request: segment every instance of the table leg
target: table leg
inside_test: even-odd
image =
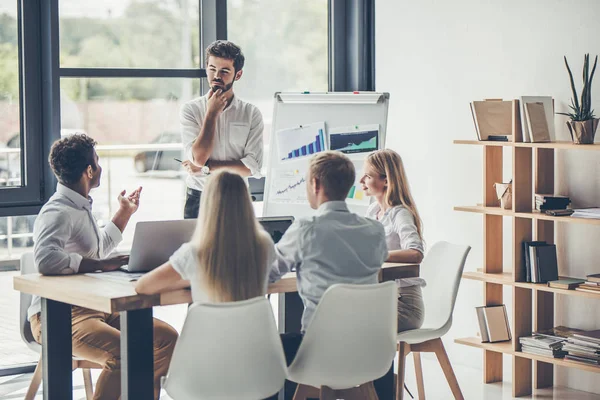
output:
[[[304,305],[298,293],[296,292],[291,292],[289,293],[282,293],[278,295],[279,300],[278,309],[278,317],[279,333],[301,333],[301,320],[304,309]]]
[[[121,400],[146,399],[154,399],[154,365],[153,342],[153,327],[152,308],[143,309],[121,312],[120,324],[121,330]]]
[[[304,310],[304,305],[298,293],[296,292],[292,292],[290,293],[282,293],[278,295],[279,300],[278,309],[278,317],[279,333],[301,333],[301,321]],[[286,384],[279,393],[278,400],[291,400],[293,397],[296,385],[286,381]]]
[[[57,399],[72,399],[73,386],[72,381],[72,338],[71,305],[43,298],[41,299],[42,311],[42,330],[43,394],[44,400]]]

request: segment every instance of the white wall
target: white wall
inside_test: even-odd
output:
[[[414,195],[424,222],[426,240],[430,245],[440,240],[471,244],[472,248],[466,269],[473,270],[482,266],[482,216],[452,211],[454,205],[472,205],[482,201],[482,149],[477,146],[452,145],[453,139],[476,139],[468,101],[490,98],[512,99],[524,95],[550,95],[555,98],[557,111],[565,111],[570,97],[568,77],[562,58],[566,54],[578,81],[584,53],[600,54],[600,0],[450,0],[377,0],[376,5],[376,72],[377,90],[391,92],[387,145],[403,156]],[[600,152],[579,151],[557,152],[557,192],[570,195],[575,206],[600,205]],[[558,224],[560,274],[574,276],[600,272],[600,226],[565,226]],[[455,313],[454,327],[444,340],[453,362],[481,367],[482,351],[452,344],[452,338],[472,336],[478,331],[474,308],[482,303],[482,283],[463,280]],[[600,328],[600,300],[557,297],[556,323],[588,329]],[[599,375],[576,370],[557,369],[557,384],[600,393]],[[511,270],[511,227],[509,219],[505,219],[505,270]],[[570,140],[563,116],[556,116],[558,140]],[[593,101],[600,115],[600,90],[596,77]],[[505,150],[505,177],[510,177],[510,150]],[[505,379],[510,380],[510,358],[505,357]],[[505,288],[505,304],[511,307],[511,288]]]

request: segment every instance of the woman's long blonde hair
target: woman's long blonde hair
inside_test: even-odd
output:
[[[207,293],[212,301],[219,302],[240,301],[264,295],[267,264],[267,250],[260,237],[261,228],[255,217],[249,193],[243,178],[239,175],[225,171],[221,171],[210,176],[202,194],[200,212],[196,229],[191,242],[198,249],[199,277],[201,286]]]
[[[366,162],[383,178],[387,178],[387,186],[385,192],[384,199],[385,203],[391,207],[401,205],[410,211],[414,218],[416,227],[421,240],[423,240],[422,229],[422,221],[411,193],[404,166],[400,155],[394,151],[389,149],[374,152],[368,156]]]

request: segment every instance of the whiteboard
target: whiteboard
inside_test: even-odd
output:
[[[339,133],[349,130],[356,130],[357,134],[367,130],[378,129],[377,149],[385,148],[389,94],[372,92],[350,93],[334,92],[336,93],[276,93],[274,99],[274,109],[263,203],[263,216],[284,216],[305,217],[314,215],[315,210],[312,210],[305,197],[306,189],[304,179],[311,155],[321,149],[322,144],[329,150],[330,132]],[[347,200],[350,210],[361,215],[365,215],[370,199],[361,196],[362,190],[358,187],[352,189]],[[357,184],[362,174],[362,166],[369,152],[365,150],[344,150],[355,165]],[[320,137],[320,129],[324,130]]]

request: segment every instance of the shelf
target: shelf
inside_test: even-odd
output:
[[[512,343],[511,341],[496,343],[481,343],[480,338],[471,337],[467,338],[455,339],[455,343],[483,349],[500,353],[507,354],[536,361],[540,361],[551,364],[571,368],[577,368],[586,371],[600,373],[600,366],[590,365],[558,358],[554,358],[532,354],[525,353],[513,350]]]
[[[535,290],[546,292],[550,292],[563,295],[584,297],[596,299],[600,299],[600,293],[598,294],[587,292],[554,288],[549,287],[545,284],[539,284],[523,282],[514,282],[511,273],[506,272],[502,273],[465,272],[461,275],[465,279],[480,281],[490,283],[499,284]]]
[[[476,213],[491,215],[497,215],[511,217],[515,217],[541,220],[545,220],[557,222],[574,223],[594,225],[600,225],[600,219],[583,218],[568,216],[551,216],[538,211],[526,212],[516,212],[498,207],[470,206],[458,206],[453,209],[457,211]]]
[[[519,147],[524,148],[538,148],[559,149],[596,150],[600,150],[600,143],[596,143],[588,145],[580,145],[574,144],[570,141],[559,141],[548,143],[544,143],[502,142],[490,141],[468,140],[454,140],[454,144],[478,145],[487,146]]]

